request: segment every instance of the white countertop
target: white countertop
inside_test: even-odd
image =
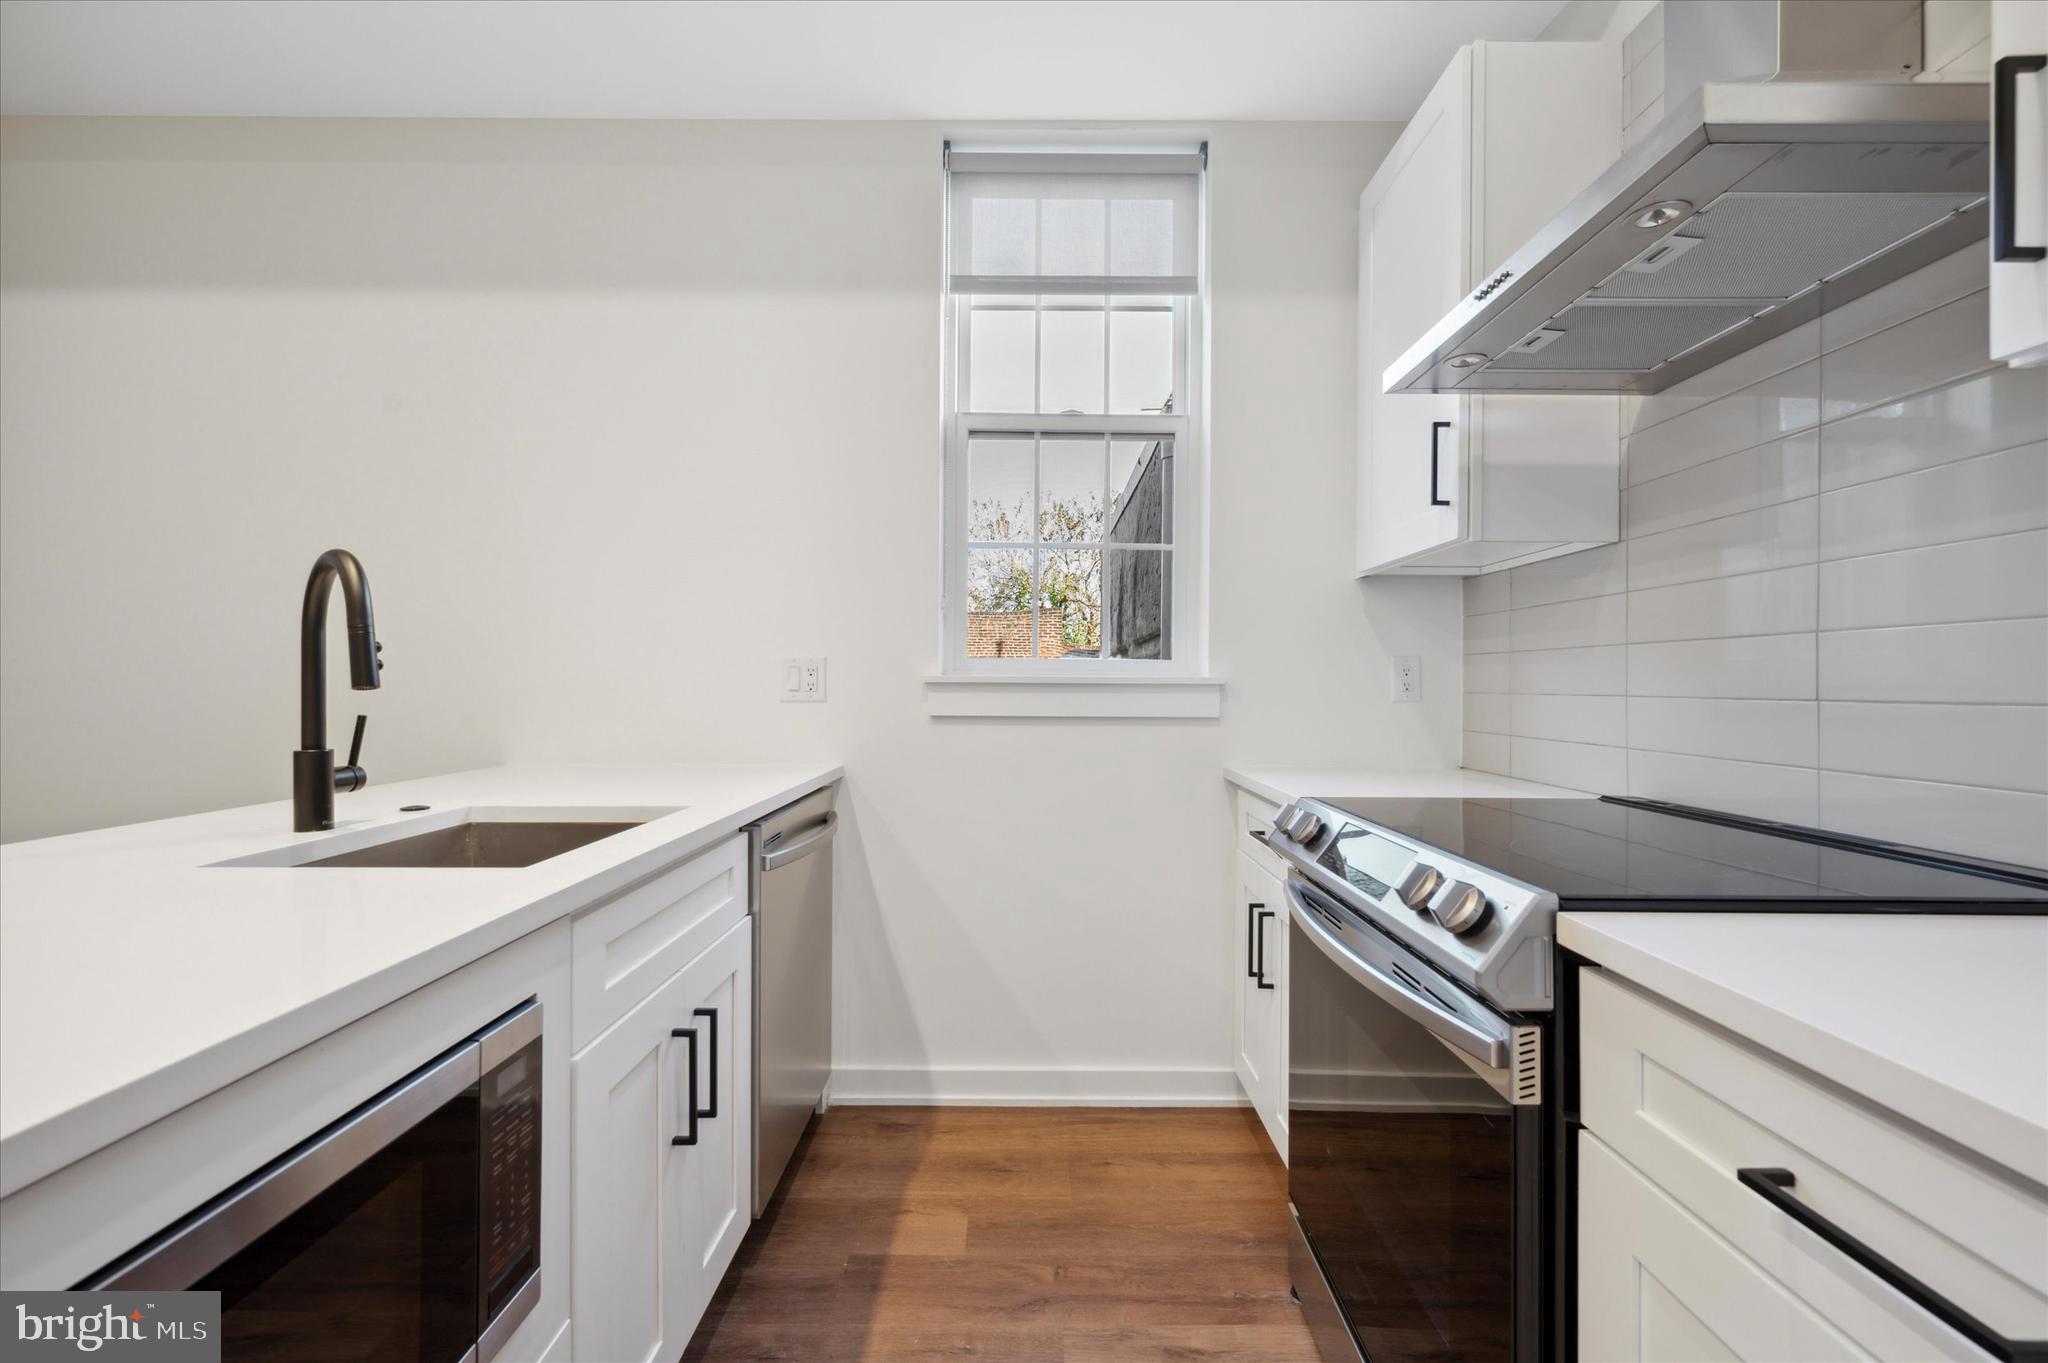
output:
[[[1230,764],[1224,770],[1227,781],[1278,805],[1303,796],[1342,798],[1488,798],[1587,797],[1585,792],[1550,786],[1463,768],[1398,769],[1394,768],[1315,768],[1254,766]]]
[[[2048,918],[2011,915],[1684,913],[1570,913],[1560,916],[1559,944],[1873,1102],[2043,1184],[2048,1179]]]
[[[338,796],[335,831],[295,835],[288,801],[0,846],[0,1195],[4,1195],[297,1049],[601,896],[716,840],[843,773],[836,765],[507,766],[387,785]],[[433,869],[219,866],[212,863],[432,816],[397,812],[410,803],[434,808],[527,806],[674,809],[640,826],[526,868]]]

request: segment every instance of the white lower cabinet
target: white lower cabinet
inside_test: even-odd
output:
[[[574,1057],[572,1064],[574,1161],[572,1257],[574,1357],[596,1363],[666,1363],[681,1354],[748,1227],[751,1202],[752,919],[743,918],[691,963],[681,968]]]
[[[1581,1359],[1603,1363],[1718,1363],[1722,1360],[1819,1363],[1870,1358],[1792,1293],[1627,1164],[1589,1132],[1579,1134],[1579,1346]]]
[[[2048,1340],[2048,1201],[2037,1188],[1970,1155],[1603,970],[1581,971],[1578,1303],[1580,1358],[1587,1360],[1979,1360],[1991,1357],[1958,1321],[1968,1319],[2007,1340]]]
[[[1286,1057],[1286,970],[1288,946],[1288,917],[1283,886],[1277,877],[1241,850],[1236,856],[1236,904],[1237,968],[1233,1061],[1239,1080],[1282,1158],[1286,1157],[1287,1062]]]

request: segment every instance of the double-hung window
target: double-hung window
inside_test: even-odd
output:
[[[1202,156],[1198,151],[1054,154],[950,149],[948,159],[948,215],[945,671],[1032,678],[1174,678],[1197,674],[1202,664],[1203,491],[1201,413]]]

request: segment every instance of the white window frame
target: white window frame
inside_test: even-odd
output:
[[[1157,296],[1173,307],[1176,384],[1173,414],[1084,414],[984,413],[960,410],[958,403],[967,393],[972,361],[966,322],[974,296],[945,291],[943,307],[943,588],[939,674],[928,679],[928,709],[935,714],[1072,714],[1212,716],[1218,712],[1217,685],[1208,675],[1206,374],[1207,251],[1205,235],[1197,294]],[[967,658],[968,440],[981,433],[1171,437],[1175,445],[1171,527],[1172,657],[1167,659]],[[1119,693],[1094,702],[1048,694],[1090,686]],[[1108,312],[1143,308],[1142,302],[1120,308],[1104,298],[1106,332]],[[995,690],[1013,682],[1019,691],[1000,697]],[[1030,295],[1017,295],[1019,309],[1037,302]],[[1057,297],[1045,295],[1044,308],[1057,309]],[[1037,464],[1034,459],[1034,527]],[[1201,198],[1206,218],[1206,181]]]

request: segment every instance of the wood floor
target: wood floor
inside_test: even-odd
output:
[[[753,1229],[684,1356],[690,1363],[788,1360],[792,1363],[980,1359],[1043,1363],[1144,1363],[1148,1360],[1316,1363],[1315,1350],[1289,1290],[1285,1174],[1248,1109],[994,1109],[835,1108],[816,1121],[780,1194]]]

